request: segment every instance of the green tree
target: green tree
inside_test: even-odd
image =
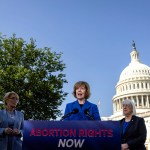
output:
[[[50,119],[55,119],[62,114],[58,108],[62,103],[66,97],[67,93],[62,90],[63,86],[67,81],[63,72],[65,65],[61,59],[62,53],[57,54],[56,52],[52,52],[50,48],[46,47],[42,48],[37,48],[36,41],[31,38],[28,43],[21,38],[17,38],[15,34],[13,34],[12,37],[7,38],[6,36],[0,35],[0,98],[2,99],[5,93],[9,91],[14,91],[20,95],[20,101],[17,107],[17,109],[24,111],[25,119],[37,119],[41,120]]]

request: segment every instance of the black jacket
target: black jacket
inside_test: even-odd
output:
[[[127,143],[129,145],[129,149],[132,150],[146,150],[145,146],[144,143],[145,145],[146,136],[147,132],[144,120],[143,118],[135,116],[132,116],[132,118],[129,124],[126,129],[125,133],[123,135],[123,124],[125,120],[125,118],[124,118],[120,121],[121,123],[121,137],[122,143]]]

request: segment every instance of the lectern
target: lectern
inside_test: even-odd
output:
[[[23,140],[23,150],[121,150],[120,126],[120,125],[119,121],[38,121],[34,120],[36,121],[25,121],[24,133]]]

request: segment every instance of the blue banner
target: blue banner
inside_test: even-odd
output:
[[[87,150],[121,150],[121,146],[120,127],[120,123],[117,121],[25,121],[24,133],[23,140],[23,150],[76,150],[80,150],[78,149]]]

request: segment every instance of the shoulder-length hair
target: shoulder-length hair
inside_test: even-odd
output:
[[[135,102],[132,100],[127,99],[123,101],[122,104],[122,105],[126,105],[131,107],[132,109],[132,115],[136,115],[136,113]]]
[[[74,86],[73,93],[71,94],[73,94],[75,98],[77,98],[76,95],[76,88],[77,90],[80,86],[84,86],[86,90],[85,95],[85,99],[88,99],[89,98],[91,94],[90,91],[90,87],[88,83],[84,81],[79,81],[77,82],[76,82]]]
[[[16,92],[13,91],[5,93],[4,98],[3,96],[4,104],[7,105],[7,100],[12,96],[10,95],[15,95],[16,99],[19,100],[19,96]]]

